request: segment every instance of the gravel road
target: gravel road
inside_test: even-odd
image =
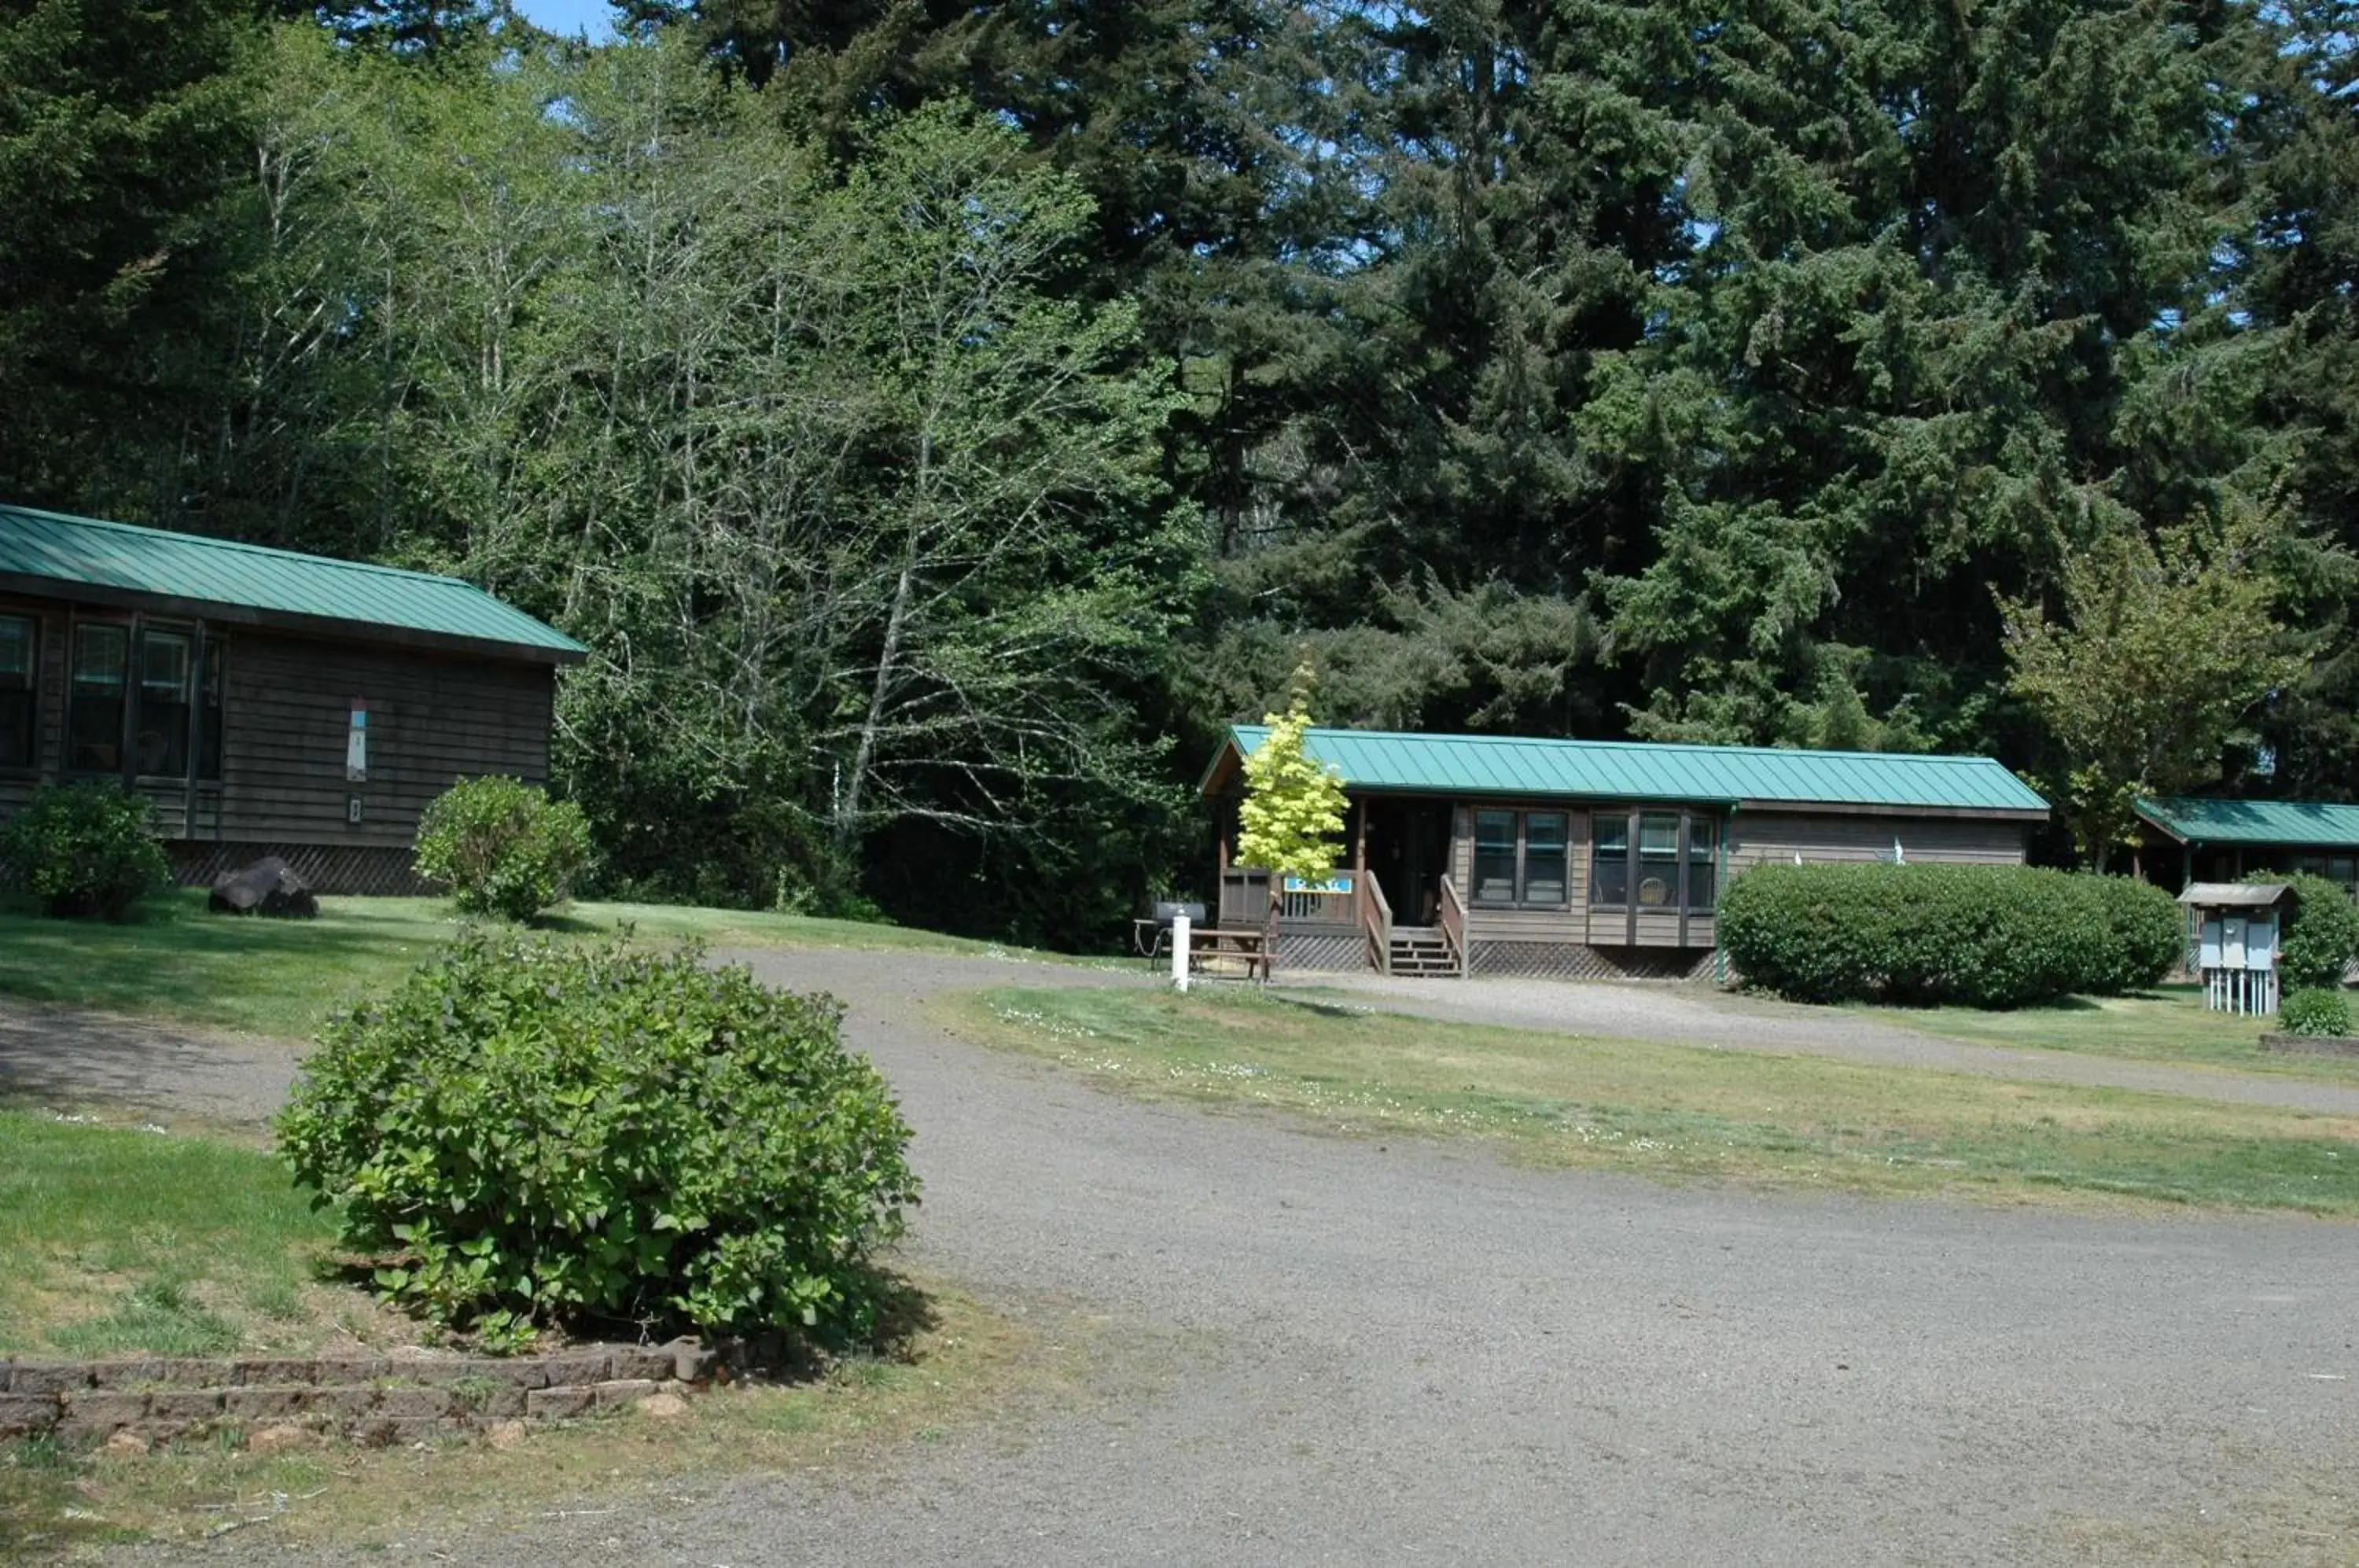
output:
[[[859,1474],[742,1477],[644,1508],[399,1541],[368,1561],[528,1565],[1538,1563],[1818,1564],[2359,1561],[2352,1476],[2359,1461],[2359,1248],[2351,1227],[2279,1218],[2128,1218],[1690,1190],[1506,1167],[1477,1150],[1325,1138],[1266,1118],[1125,1102],[1035,1062],[966,1047],[927,1023],[915,1004],[937,987],[1008,983],[1025,973],[985,962],[821,953],[742,954],[772,982],[833,990],[853,1003],[853,1036],[893,1077],[915,1127],[928,1194],[912,1245],[918,1258],[1000,1301],[1075,1300],[1180,1354],[1158,1387],[914,1446]],[[266,1561],[264,1541],[239,1538],[221,1557]],[[1055,970],[1057,983],[1118,983]]]

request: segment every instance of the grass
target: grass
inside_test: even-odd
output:
[[[170,1019],[284,1038],[307,1038],[336,1004],[391,984],[457,929],[450,904],[440,899],[379,898],[322,898],[317,920],[291,921],[209,915],[201,890],[181,890],[152,903],[144,918],[123,925],[49,920],[20,903],[0,908],[0,993],[33,1000]],[[618,903],[578,903],[549,923],[560,935],[596,937],[630,926],[645,940],[700,939],[713,947],[843,948],[1027,958],[1045,955],[900,928],[771,913]]]
[[[332,1341],[387,1340],[402,1331],[363,1296],[324,1281],[318,1267],[335,1241],[328,1216],[314,1212],[276,1160],[259,1150],[227,1143],[0,1110],[0,1354],[92,1357],[136,1352],[184,1356],[307,1349]]]
[[[1456,1136],[1497,1140],[1530,1160],[1678,1180],[1723,1180],[1768,1187],[1896,1194],[1962,1192],[2011,1201],[2143,1202],[2346,1216],[2359,1214],[2359,1120],[2203,1100],[1647,1042],[1598,1040],[1439,1022],[1255,993],[1008,989],[941,1000],[949,1023],[970,1037],[1060,1062],[1131,1094],[1281,1110],[1350,1133]]]
[[[1010,1403],[1055,1396],[1072,1383],[1076,1352],[938,1284],[929,1289],[934,1321],[889,1358],[860,1357],[834,1363],[821,1377],[794,1386],[727,1388],[690,1399],[687,1415],[665,1421],[635,1410],[530,1434],[510,1450],[459,1440],[404,1449],[369,1450],[342,1444],[276,1454],[252,1454],[225,1438],[191,1441],[140,1457],[69,1454],[43,1443],[0,1443],[0,1562],[60,1560],[121,1541],[190,1542],[233,1534],[323,1559],[385,1551],[413,1530],[522,1530],[568,1508],[618,1511],[618,1517],[677,1509],[690,1492],[731,1474],[869,1464],[904,1443],[930,1441]]]
[[[2359,1083],[2359,1060],[2260,1051],[2257,1036],[2275,1026],[2275,1019],[2207,1011],[2199,986],[2186,985],[2158,987],[2149,992],[2113,998],[2074,998],[2055,1006],[1991,1013],[1959,1007],[1860,1009],[1884,1021],[1968,1042],[2061,1051],[2140,1061],[2191,1064]]]

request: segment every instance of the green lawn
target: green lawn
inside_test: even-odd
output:
[[[276,1160],[260,1151],[225,1142],[57,1120],[44,1115],[0,1110],[0,1353],[92,1356],[136,1351],[181,1356],[223,1355],[246,1350],[309,1348],[342,1334],[382,1338],[388,1326],[364,1297],[322,1281],[318,1267],[335,1239],[328,1216],[313,1211]]]
[[[2158,987],[2147,994],[2108,998],[2075,998],[2056,1006],[1992,1013],[1960,1007],[1859,1009],[1884,1021],[1969,1042],[2072,1052],[2132,1060],[2230,1067],[2241,1071],[2359,1083],[2359,1060],[2261,1051],[2257,1044],[2259,1033],[2275,1027],[2275,1018],[2234,1016],[2205,1010],[2200,988],[2190,985]]]
[[[1131,1094],[1278,1109],[1341,1131],[1461,1136],[1500,1140],[1531,1160],[1677,1179],[1723,1179],[1775,1187],[1894,1193],[1962,1192],[2010,1199],[2129,1200],[2359,1215],[2359,1121],[2211,1101],[1645,1042],[1593,1040],[1432,1021],[1256,993],[1009,989],[944,1000],[946,1020],[969,1037],[1053,1059]]]
[[[345,999],[385,987],[456,930],[450,904],[438,898],[324,898],[315,920],[294,921],[210,915],[201,891],[182,890],[151,904],[142,919],[123,925],[49,920],[21,905],[0,907],[0,993],[44,1001],[171,1018],[288,1038],[309,1037],[324,1012]],[[712,947],[848,948],[1038,958],[1046,955],[901,928],[767,913],[619,903],[578,903],[549,923],[559,934],[605,935],[628,923],[646,939],[700,938]]]

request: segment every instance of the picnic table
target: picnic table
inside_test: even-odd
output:
[[[1206,927],[1191,932],[1190,969],[1201,969],[1208,961],[1236,961],[1242,963],[1245,975],[1250,978],[1257,970],[1266,979],[1268,973],[1268,957],[1265,944],[1266,932],[1261,929]]]

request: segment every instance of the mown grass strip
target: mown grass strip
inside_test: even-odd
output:
[[[2276,1028],[2276,1019],[2207,1011],[2195,985],[2171,985],[2137,995],[2103,998],[2076,997],[2053,1006],[1992,1013],[1960,1007],[1858,1009],[1864,1014],[1899,1026],[1973,1043],[2060,1051],[2125,1060],[2212,1066],[2273,1075],[2359,1083],[2359,1060],[2264,1052],[2257,1048],[2260,1032]]]
[[[42,1115],[0,1110],[0,1354],[92,1357],[138,1352],[193,1356],[310,1347],[339,1333],[382,1327],[365,1297],[321,1281],[318,1264],[334,1243],[330,1216],[314,1211],[275,1159],[255,1149],[208,1139],[60,1121]]]
[[[151,903],[138,920],[120,925],[47,919],[22,903],[0,905],[0,993],[37,1001],[169,1019],[288,1039],[308,1038],[328,1010],[351,998],[385,989],[456,931],[458,922],[447,900],[364,897],[322,898],[318,920],[291,921],[207,914],[201,891],[180,890]],[[1046,955],[924,931],[777,913],[592,901],[572,905],[547,923],[560,938],[607,936],[629,926],[644,941],[699,940],[712,947],[826,948],[1038,959]]]
[[[1239,990],[1205,993],[1013,988],[943,1000],[949,1022],[973,1038],[1059,1061],[1132,1094],[1279,1109],[1352,1133],[1410,1132],[1499,1139],[1528,1160],[1669,1178],[1894,1194],[1963,1192],[2012,1200],[2117,1201],[2359,1215],[2359,1121],[2220,1102],[1639,1041],[1591,1039],[1439,1022]]]

